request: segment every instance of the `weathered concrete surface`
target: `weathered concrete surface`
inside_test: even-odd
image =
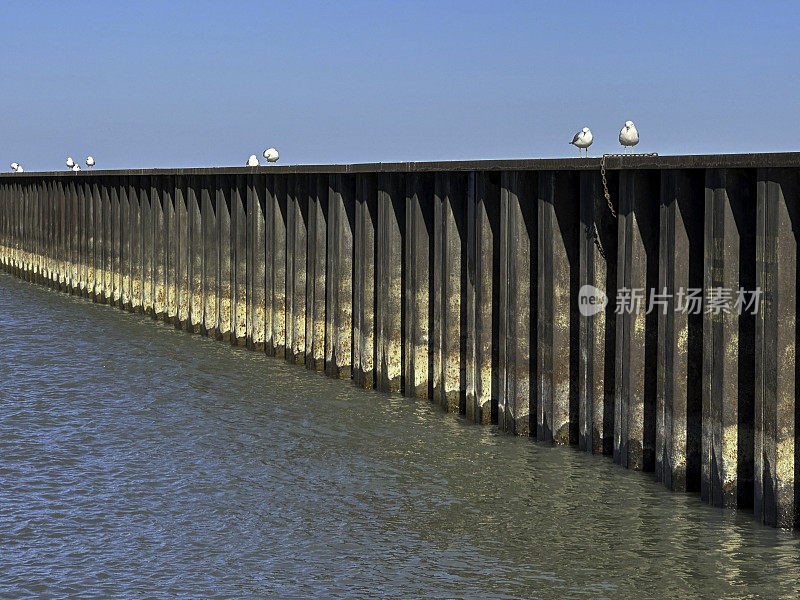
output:
[[[433,267],[434,181],[430,174],[411,174],[407,180],[405,199],[405,225],[408,238],[404,254],[403,309],[404,313],[403,352],[403,389],[408,397],[429,398],[430,311],[433,302],[432,291],[438,294],[437,299],[441,299],[443,284],[439,276],[431,290],[431,279],[435,272]],[[441,320],[434,307],[434,327],[441,325]],[[438,383],[435,373],[433,384],[435,389]],[[436,366],[436,350],[432,350],[434,355],[433,361]]]
[[[434,401],[447,412],[466,413],[466,370],[467,350],[466,303],[463,296],[466,292],[467,265],[466,254],[468,240],[465,222],[468,210],[467,201],[468,175],[460,173],[441,172],[435,175],[433,211],[433,322],[434,332],[432,352],[433,372],[432,388]],[[423,362],[422,351],[418,344],[416,361]],[[413,240],[409,235],[409,244],[416,245]]]
[[[701,498],[714,505],[739,508],[753,505],[753,430],[755,318],[751,315],[705,309],[703,327],[703,377]],[[751,290],[755,288],[755,235],[756,213],[754,173],[720,169],[710,169],[706,172],[704,234],[705,245],[704,288],[707,300],[714,290]]]
[[[536,337],[538,395],[537,401],[537,440],[559,444],[578,443],[578,373],[577,338],[579,330],[577,307],[579,260],[578,234],[579,230],[579,204],[574,201],[579,195],[578,178],[576,174],[544,171],[538,175],[538,250],[537,283],[538,287]]]
[[[701,383],[702,367],[702,316],[689,310],[686,290],[703,288],[703,224],[702,171],[667,170],[662,173],[659,236],[659,292],[666,292],[666,307],[658,311],[658,363],[655,474],[669,489],[699,491],[700,473],[702,393]]]
[[[598,160],[497,161],[0,175],[0,264],[16,276],[137,312],[147,312],[187,330],[219,337],[370,387],[425,398],[476,423],[496,423],[503,430],[611,454],[620,465],[650,471],[671,490],[700,490],[704,501],[743,509],[753,503],[758,520],[781,527],[798,527],[797,288],[797,242],[800,154],[743,156],[606,158],[606,176],[612,207],[605,201]],[[714,290],[750,290],[762,288],[758,315],[709,310]],[[577,292],[584,283],[595,286],[610,299],[606,310],[591,316],[578,315]],[[619,290],[642,289],[639,311],[614,313]],[[701,313],[682,311],[680,289],[701,288]]]
[[[797,475],[800,464],[797,430],[799,412],[797,403],[798,291],[798,232],[800,228],[800,179],[796,170],[784,169],[759,169],[757,186],[757,244],[756,281],[763,294],[756,321],[756,360],[754,424],[754,511],[757,519],[769,525],[792,529],[800,524],[800,488]]]
[[[387,392],[397,392],[401,390],[402,380],[402,270],[405,205],[405,195],[404,182],[399,176],[388,174],[380,176],[378,183],[378,224],[376,230],[376,247],[375,282],[376,288],[375,313],[377,342],[375,363],[376,377],[376,386],[379,390]]]
[[[578,399],[579,407],[579,433],[578,446],[582,450],[598,454],[613,454],[614,414],[614,356],[616,325],[616,316],[613,310],[604,310],[592,315],[579,315]],[[616,269],[617,257],[616,220],[604,197],[600,173],[582,172],[580,176],[579,285],[591,285],[613,302],[616,295],[617,275]],[[614,186],[613,197],[618,198],[618,189]]]
[[[497,418],[495,407],[493,417],[493,399],[496,407],[497,389],[497,371],[493,357],[498,347],[497,331],[499,306],[497,298],[499,285],[494,282],[494,274],[499,272],[499,247],[500,237],[499,224],[500,175],[471,172],[468,179],[468,189],[467,224],[468,232],[466,300],[466,341],[465,410],[466,418],[474,423],[488,424]]]
[[[372,389],[375,385],[376,334],[375,329],[376,253],[375,236],[377,217],[377,203],[378,199],[377,176],[373,174],[361,174],[357,176],[354,243],[354,304],[353,308],[354,330],[354,379],[359,386]]]
[[[523,172],[504,172],[501,179],[500,228],[499,319],[498,386],[498,427],[518,435],[532,435],[531,416],[537,414],[537,370],[531,367],[536,364],[536,316],[531,309],[536,303],[536,274],[537,264],[536,227],[537,174]]]

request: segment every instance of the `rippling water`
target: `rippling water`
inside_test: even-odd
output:
[[[408,598],[782,598],[800,593],[800,535],[755,525],[751,515],[716,510],[702,505],[696,497],[669,493],[645,474],[621,470],[605,458],[586,455],[570,448],[550,448],[466,423],[423,402],[363,390],[260,355],[179,331],[161,323],[44,289],[0,273],[0,598],[291,598],[295,597]]]

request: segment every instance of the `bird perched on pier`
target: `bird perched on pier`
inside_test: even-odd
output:
[[[72,171],[76,172],[81,170],[80,166],[77,164],[73,163],[72,167],[71,168]]]
[[[257,158],[255,154],[252,154],[248,159],[246,166],[250,167],[254,167],[259,166],[259,163]]]
[[[95,165],[95,161],[93,157],[92,156],[88,156],[86,160],[86,163],[87,167],[91,168]]]
[[[16,173],[20,173],[24,172],[24,170],[21,165],[18,165],[16,171]]]
[[[588,148],[593,142],[593,135],[588,127],[583,127],[582,130],[575,134],[574,139],[569,143],[579,148],[579,156],[582,156],[581,150],[586,148],[586,156],[588,159]]]
[[[19,165],[17,162],[12,162],[10,165],[11,171],[13,172],[17,172]]]
[[[619,136],[619,141],[626,151],[630,148],[631,150],[639,141],[639,133],[631,120],[625,122],[624,126],[621,130]]]
[[[67,167],[71,169],[75,166],[75,163],[71,157],[67,157],[66,164]]]
[[[269,148],[264,151],[263,155],[265,159],[269,162],[273,163],[278,161],[279,157],[278,151],[274,148]]]

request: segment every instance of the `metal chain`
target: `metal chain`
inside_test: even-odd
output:
[[[587,225],[586,228],[586,233],[587,237],[591,238],[593,242],[597,248],[600,254],[603,259],[607,259],[607,256],[601,242],[598,229],[596,224],[594,221],[591,226]]]
[[[614,208],[608,188],[606,178],[605,161],[607,157],[657,157],[658,153],[645,153],[633,154],[621,153],[619,154],[603,154],[601,160],[600,168],[605,200],[606,200],[609,210],[613,217],[617,219],[617,214]],[[602,245],[597,227],[596,220],[593,220],[592,227],[586,226],[586,235],[592,238],[594,243],[597,247],[602,257],[606,259],[606,254]]]

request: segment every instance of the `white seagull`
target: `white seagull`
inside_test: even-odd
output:
[[[93,157],[92,156],[88,156],[86,160],[86,163],[87,167],[91,168],[95,165],[95,161]]]
[[[24,168],[23,170],[22,166],[18,166],[16,170],[16,173],[20,173],[24,172]]]
[[[639,141],[639,133],[631,120],[625,122],[624,126],[621,130],[619,136],[619,141],[626,151],[630,148],[632,149]]]
[[[277,162],[279,158],[279,152],[274,148],[269,148],[264,151],[263,155],[265,159],[269,162]]]
[[[11,170],[12,172],[16,172],[19,168],[19,164],[16,162],[12,162],[10,165]]]
[[[593,135],[588,127],[583,127],[582,130],[575,134],[574,139],[569,143],[579,148],[579,156],[582,156],[581,150],[586,148],[586,156],[588,159],[588,148],[593,142]]]
[[[77,164],[73,163],[72,167],[71,168],[72,171],[76,172],[81,170],[80,166]]]
[[[71,157],[67,157],[66,164],[67,167],[71,169],[76,165]]]
[[[248,159],[246,166],[250,167],[254,167],[259,166],[259,163],[257,158],[255,154],[252,154]]]

